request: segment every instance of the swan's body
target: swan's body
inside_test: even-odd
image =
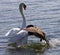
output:
[[[23,3],[22,2],[19,6],[19,9],[23,19],[23,22],[21,28],[13,28],[6,33],[5,36],[9,37],[14,38],[14,39],[10,39],[11,43],[12,42],[16,41],[14,40],[16,37],[18,38],[16,39],[17,40],[20,38],[20,39],[23,38],[19,35],[25,36],[22,34],[18,34],[22,29],[26,28],[26,22],[23,12],[23,8],[25,10],[26,9],[26,5]],[[27,42],[26,38],[27,40],[27,37],[26,37],[23,41]],[[16,36],[19,36],[19,38],[18,37]],[[24,34],[24,31],[23,32]],[[13,41],[11,41],[11,40],[12,40]],[[23,43],[23,42],[22,41],[22,43]]]

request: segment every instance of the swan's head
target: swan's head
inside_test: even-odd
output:
[[[19,9],[23,9],[22,8],[25,10],[26,9],[26,5],[23,3],[22,2],[19,6]]]

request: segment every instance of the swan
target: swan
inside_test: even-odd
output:
[[[21,28],[13,28],[8,31],[5,35],[6,37],[10,37],[8,41],[9,45],[11,43],[15,43],[16,40],[16,42],[20,39],[18,38],[22,39],[22,38],[24,39],[20,41],[22,42],[20,43],[16,43],[20,45],[28,43],[27,42],[27,37],[25,38],[22,37],[24,37],[25,33],[25,32],[28,33],[25,31],[23,31],[23,28],[26,28],[26,21],[25,17],[23,13],[23,10],[26,10],[26,5],[24,3],[20,3],[22,4],[19,4],[19,10],[22,16],[23,20]],[[16,39],[16,37],[17,37],[17,38]]]
[[[23,20],[23,22],[21,28],[13,28],[8,31],[5,35],[6,36],[10,37],[14,37],[21,29],[26,28],[26,22],[25,17],[23,13],[23,8],[25,10],[26,9],[26,5],[23,3],[22,2],[19,6],[19,10],[22,16]]]

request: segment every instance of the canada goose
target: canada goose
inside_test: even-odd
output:
[[[28,35],[34,35],[39,38],[40,38],[40,41],[45,40],[48,45],[49,43],[49,42],[46,37],[44,32],[39,28],[37,27],[32,26],[34,25],[28,25],[26,29],[23,29],[27,31],[28,31]]]

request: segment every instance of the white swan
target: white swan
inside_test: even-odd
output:
[[[13,28],[6,33],[5,36],[13,37],[22,29],[26,27],[26,22],[23,12],[23,8],[25,10],[26,9],[26,5],[23,3],[22,2],[19,6],[19,9],[23,19],[22,27],[20,28]]]
[[[26,44],[27,43],[27,37],[25,38],[24,37],[27,36],[27,34],[25,35],[25,33],[27,33],[26,31],[22,30],[23,29],[26,28],[26,21],[23,13],[23,8],[25,10],[26,9],[26,5],[24,3],[22,3],[19,5],[19,9],[23,19],[23,22],[21,28],[13,28],[7,32],[5,35],[6,37],[12,37],[9,39],[9,43],[15,43],[16,42],[17,44],[22,45],[22,44]],[[21,42],[18,42],[20,40]],[[21,40],[23,38],[23,40]],[[25,35],[25,36],[24,35]]]

